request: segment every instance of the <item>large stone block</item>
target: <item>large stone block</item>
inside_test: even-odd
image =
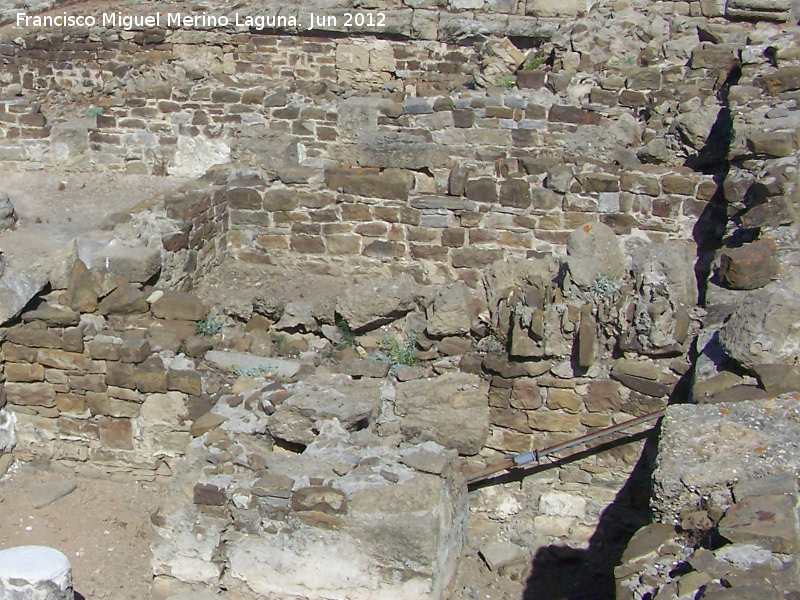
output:
[[[155,575],[167,575],[189,585],[222,585],[238,598],[293,597],[372,599],[376,597],[441,600],[455,568],[466,533],[466,489],[460,476],[455,453],[430,443],[401,450],[380,444],[380,439],[359,431],[357,444],[334,420],[323,423],[318,438],[301,454],[272,453],[268,446],[250,436],[237,437],[249,458],[261,465],[263,475],[254,481],[251,470],[229,460],[218,474],[207,466],[210,436],[227,441],[226,434],[218,429],[191,443],[162,505],[154,517],[153,563]],[[307,482],[326,472],[325,484]],[[235,523],[228,520],[229,509],[237,512]],[[201,526],[204,536],[190,534]],[[220,544],[224,530],[229,541]]]
[[[720,262],[718,274],[723,283],[732,289],[746,290],[759,288],[767,285],[777,273],[779,268],[775,242],[771,239],[767,238],[736,248],[723,249],[720,254]]]
[[[751,292],[740,302],[731,316],[719,331],[719,340],[722,347],[729,356],[747,368],[760,364],[777,363],[794,364],[800,356],[800,333],[796,326],[796,317],[800,312],[800,301],[797,297],[796,288],[790,279],[769,285],[759,290]]]
[[[109,276],[119,278],[129,283],[145,283],[154,277],[161,270],[161,260],[160,251],[154,248],[138,247],[108,246],[93,254],[91,259],[92,269],[102,276]]]
[[[400,428],[407,439],[413,442],[434,441],[448,448],[454,448],[461,454],[469,455],[477,453],[485,444],[489,430],[488,384],[475,375],[463,373],[449,373],[434,379],[422,379],[398,384],[395,405],[396,416],[400,418]]]
[[[557,2],[553,2],[549,0],[527,0],[525,9],[527,14],[537,17],[555,18],[574,17],[586,11],[587,7],[585,0],[565,0]]]
[[[625,274],[625,261],[619,246],[616,236],[611,228],[601,223],[583,225],[570,234],[567,244],[567,262],[573,281],[580,287],[584,289],[591,289],[598,277],[605,277],[614,280],[618,280]]]
[[[413,169],[434,168],[446,166],[450,160],[444,147],[425,141],[422,137],[396,133],[379,133],[375,132],[362,135],[357,144],[356,153],[358,162],[361,166],[370,167]]]

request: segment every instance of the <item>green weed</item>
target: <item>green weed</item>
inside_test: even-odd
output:
[[[196,332],[198,335],[207,336],[212,336],[222,330],[222,322],[214,317],[210,316],[198,322]]]
[[[357,341],[356,336],[345,319],[339,316],[335,321],[335,325],[339,331],[341,338],[335,345],[336,350],[341,350],[345,348],[351,348],[357,346]]]

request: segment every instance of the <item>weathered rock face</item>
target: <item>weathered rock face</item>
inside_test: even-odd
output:
[[[739,304],[729,319],[720,329],[719,340],[726,353],[732,358],[747,368],[766,363],[778,363],[793,364],[800,356],[800,330],[798,330],[796,317],[800,308],[795,286],[785,282],[770,285],[760,290],[752,292]]]
[[[400,430],[406,439],[412,442],[434,441],[448,448],[455,448],[460,454],[469,455],[477,453],[484,446],[489,430],[488,385],[478,377],[464,373],[452,373],[443,375],[435,379],[423,379],[399,383],[396,387],[396,397],[394,403],[394,416],[399,419]]]
[[[573,281],[583,289],[591,289],[598,277],[605,277],[613,280],[621,278],[625,272],[625,262],[616,237],[612,229],[601,223],[584,225],[571,233],[567,242],[567,262]]]
[[[340,315],[354,331],[376,327],[409,312],[415,307],[416,285],[410,276],[405,274],[395,278],[386,278],[364,282],[353,287],[347,294],[343,294],[336,302],[336,313]]]
[[[664,449],[659,454],[654,475],[655,492],[652,504],[658,521],[665,522],[679,521],[682,511],[714,507],[726,510],[733,502],[730,490],[733,484],[745,474],[761,477],[787,472],[797,472],[799,458],[783,450],[800,428],[800,421],[792,408],[796,401],[791,393],[773,400],[755,400],[750,402],[730,403],[696,406],[690,405],[669,407],[662,428],[661,444]]]
[[[653,504],[658,522],[640,529],[632,538],[615,571],[617,598],[630,599],[647,595],[685,598],[703,589],[703,598],[742,598],[759,597],[778,598],[798,593],[798,567],[793,557],[800,542],[800,531],[796,511],[799,496],[797,488],[797,459],[783,450],[800,425],[792,407],[796,400],[791,394],[773,400],[711,406],[678,406],[669,408],[664,422],[657,467],[654,477],[656,485]],[[687,564],[691,567],[690,571],[676,567]]]

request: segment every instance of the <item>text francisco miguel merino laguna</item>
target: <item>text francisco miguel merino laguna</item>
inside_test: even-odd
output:
[[[16,23],[18,27],[88,27],[98,26],[123,29],[168,27],[189,29],[194,28],[206,29],[231,26],[252,29],[277,28],[301,28],[308,29],[337,27],[380,28],[385,26],[386,14],[379,12],[344,12],[334,15],[322,15],[310,13],[302,16],[262,15],[240,15],[236,13],[230,16],[223,15],[172,13],[141,15],[127,15],[117,12],[103,13],[99,16],[66,14],[30,15],[23,13],[16,13]]]

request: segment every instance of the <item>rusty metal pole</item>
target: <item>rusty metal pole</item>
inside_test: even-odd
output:
[[[536,450],[518,455],[508,456],[503,460],[487,467],[467,477],[467,484],[472,484],[487,478],[496,473],[518,467],[536,461],[545,456],[604,437],[612,434],[661,417],[665,414],[666,408],[661,410],[615,425],[597,431],[571,440],[550,446],[540,450]]]

